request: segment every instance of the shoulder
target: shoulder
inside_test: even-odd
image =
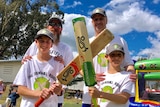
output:
[[[72,51],[70,46],[68,44],[61,42],[60,41],[58,47],[62,52],[63,50],[66,54],[66,52],[70,53]]]
[[[69,48],[71,47],[67,44],[63,42],[59,42],[59,46],[65,48]]]
[[[123,76],[128,78],[130,76],[131,72],[123,71],[121,71],[120,74],[123,75]]]
[[[37,60],[37,56],[35,55],[31,57],[33,58],[31,59],[30,59],[26,61],[25,61],[23,65],[25,66],[30,64],[36,61]]]

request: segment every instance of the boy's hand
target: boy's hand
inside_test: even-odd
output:
[[[41,91],[40,97],[44,99],[48,99],[51,95],[52,94],[50,90],[51,89],[45,88]]]
[[[96,80],[97,82],[101,82],[101,81],[105,80],[105,74],[103,73],[96,73]]]
[[[88,88],[90,96],[95,98],[99,98],[100,96],[100,92],[97,88],[93,87],[89,87],[89,90]]]
[[[50,88],[51,92],[56,93],[54,94],[60,95],[63,89],[62,90],[62,85],[58,83],[54,83],[50,86],[49,90]]]

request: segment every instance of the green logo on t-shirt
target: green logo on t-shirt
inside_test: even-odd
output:
[[[104,67],[108,66],[108,61],[105,56],[107,54],[104,53],[102,53],[98,55],[97,60],[98,64],[102,67]]]
[[[43,77],[40,77],[36,78],[36,79],[34,83],[34,89],[37,90],[42,90],[44,88],[49,88],[50,85],[49,80]]]

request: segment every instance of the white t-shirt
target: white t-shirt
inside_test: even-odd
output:
[[[128,65],[132,65],[134,64],[129,54],[128,46],[126,42],[122,37],[118,36],[114,36],[114,38],[105,48],[101,50],[102,51],[98,53],[93,59],[94,68],[96,73],[105,72],[107,71],[108,66],[108,62],[105,57],[106,53],[106,47],[112,44],[116,44],[115,43],[120,45],[123,46],[125,54],[125,57],[123,62],[121,66],[122,68]],[[82,103],[87,104],[91,104],[91,98],[88,92],[88,87],[84,85],[83,90],[83,94]],[[95,35],[94,37],[90,38],[90,42],[91,42],[95,39]]]
[[[19,70],[19,71],[16,76],[14,81],[13,84],[17,85],[21,85],[25,86],[30,89],[33,90],[42,90],[45,86],[45,88],[49,88],[50,84],[57,81],[57,79],[56,77],[60,71],[64,68],[63,64],[61,64],[54,60],[53,56],[48,62],[42,62],[37,59],[37,55],[36,55],[32,57],[32,59],[24,63]],[[58,98],[56,94],[53,94],[40,105],[40,107],[57,107],[58,105]],[[34,107],[34,103],[39,99],[36,98],[31,98],[33,99],[23,96],[22,95],[22,99],[20,107]]]
[[[50,50],[50,55],[55,57],[56,56],[61,56],[63,58],[64,62],[64,64],[65,66],[70,63],[70,62],[73,58],[73,54],[71,48],[66,44],[62,42],[59,42],[58,45],[55,46],[54,43]],[[33,42],[27,50],[24,56],[24,57],[29,55],[30,56],[36,55],[38,51],[38,49],[35,42]]]
[[[73,54],[71,49],[67,44],[60,42],[59,42],[57,46],[53,44],[52,48],[50,50],[50,55],[54,57],[57,56],[59,56],[63,58],[64,62],[64,64],[65,66],[70,63],[73,58]],[[38,50],[36,45],[35,42],[33,42],[26,52],[24,56],[24,57],[29,55],[32,56],[36,54],[37,54]],[[58,96],[58,101],[59,103],[63,103],[64,101],[64,95],[60,96]],[[63,86],[64,88],[67,86]]]
[[[115,93],[114,94],[122,93],[120,92],[126,92],[131,95],[131,91],[133,83],[129,78],[130,74],[130,72],[122,71],[114,74],[110,74],[106,72],[103,74],[107,75],[105,76],[105,80],[99,83],[99,87],[100,85],[99,89],[104,92],[106,92],[111,94]],[[100,99],[99,103],[100,107],[128,107],[128,103],[124,104],[118,104],[113,102],[106,99]]]

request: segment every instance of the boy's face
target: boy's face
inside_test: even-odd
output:
[[[48,37],[46,36],[40,36],[39,38],[35,40],[38,48],[40,52],[44,53],[48,53],[53,44],[52,40]]]
[[[114,51],[112,52],[108,55],[106,55],[107,60],[108,58],[109,63],[110,63],[114,66],[120,66],[124,58],[124,53],[123,53],[120,51]]]

